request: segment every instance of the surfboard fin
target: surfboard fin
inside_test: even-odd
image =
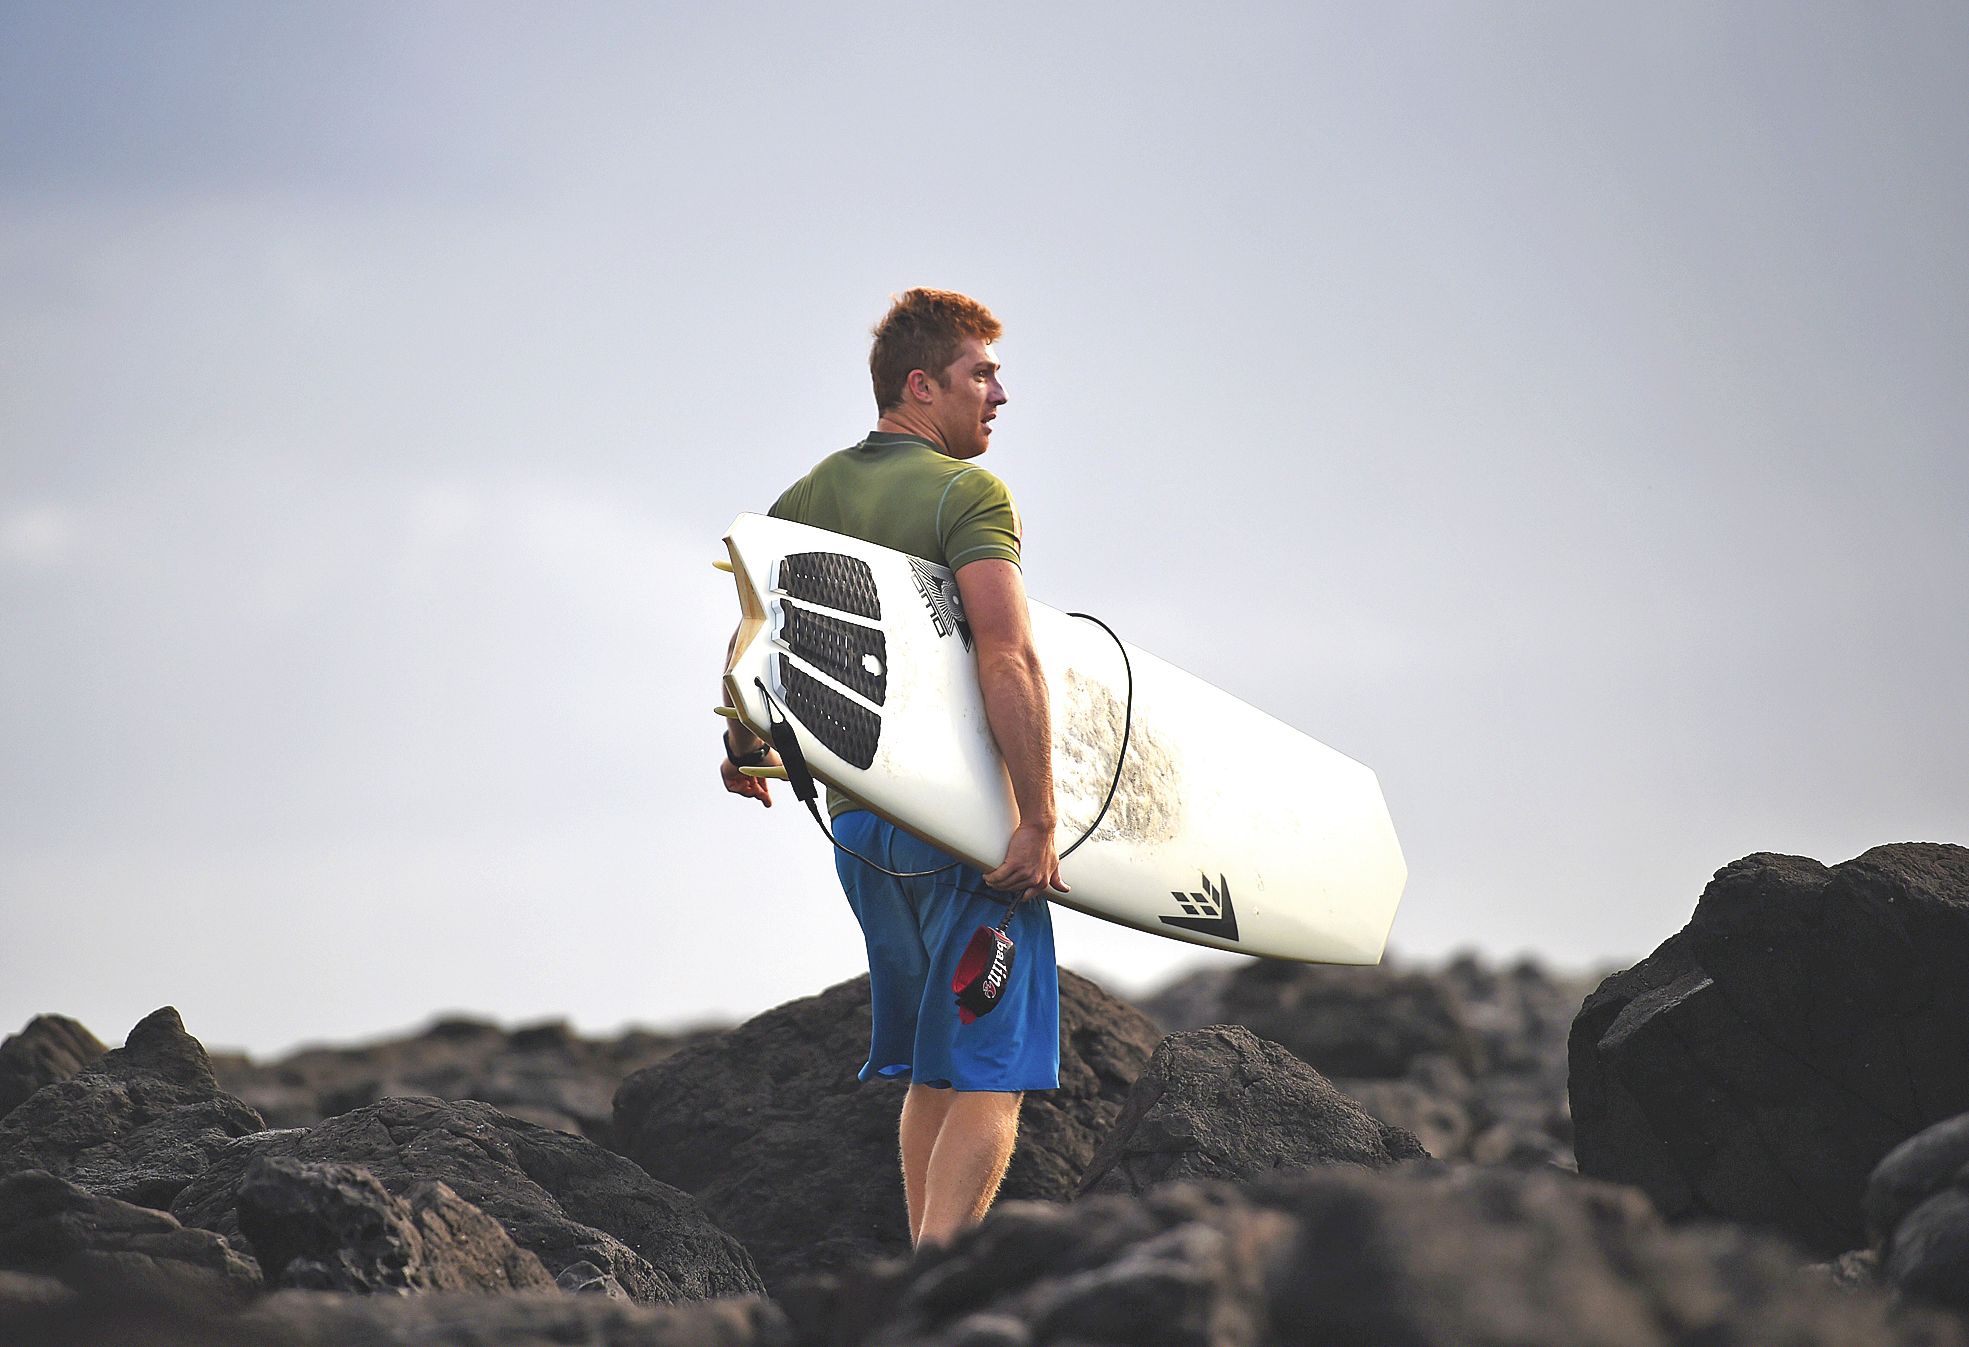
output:
[[[757,767],[739,767],[740,772],[749,777],[764,779],[783,780],[789,780],[787,770],[782,766],[759,766]]]
[[[738,719],[740,714],[737,708],[723,704],[714,707],[714,714],[727,719]]]
[[[734,573],[734,567],[730,561],[720,559],[713,562],[714,569],[727,573]]]

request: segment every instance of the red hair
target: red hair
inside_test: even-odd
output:
[[[945,371],[957,358],[965,340],[972,337],[986,343],[998,340],[1003,326],[983,304],[960,293],[919,287],[892,298],[891,308],[873,330],[874,341],[869,358],[874,395],[880,412],[886,413],[901,403],[908,375],[919,368],[942,384]]]

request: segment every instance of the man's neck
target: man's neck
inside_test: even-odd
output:
[[[948,446],[935,426],[925,418],[913,415],[910,408],[904,407],[880,416],[876,428],[878,432],[906,435],[927,441],[940,452],[948,455]]]

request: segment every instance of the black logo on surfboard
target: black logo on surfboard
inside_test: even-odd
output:
[[[1186,915],[1181,917],[1164,915],[1159,918],[1164,923],[1178,928],[1236,942],[1238,938],[1238,927],[1230,889],[1221,873],[1217,885],[1212,885],[1206,874],[1200,876],[1203,890],[1200,894],[1171,891]]]
[[[953,574],[944,568],[913,557],[909,559],[918,593],[923,598],[935,628],[942,639],[957,634],[967,652],[972,648],[972,633],[964,615],[960,594]]]

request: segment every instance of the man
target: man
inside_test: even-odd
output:
[[[780,497],[771,514],[860,538],[952,567],[973,640],[988,722],[1013,786],[1019,818],[1000,866],[984,874],[883,821],[851,799],[829,791],[840,879],[864,932],[870,966],[873,1021],[870,1055],[860,1076],[908,1079],[898,1131],[912,1244],[941,1243],[982,1218],[997,1193],[1014,1148],[1023,1092],[1058,1085],[1058,985],[1046,891],[1066,892],[1055,851],[1050,709],[1032,638],[1021,572],[1019,516],[1003,483],[969,461],[985,453],[1004,394],[994,347],[1002,326],[981,303],[954,292],[914,288],[898,298],[876,328],[869,362],[880,420],[863,442],[830,456]],[[991,1015],[960,1025],[950,987],[958,959],[978,925],[994,925],[1017,900],[1008,933],[1019,948],[1012,978]],[[729,721],[722,774],[727,791],[771,805],[769,786],[738,767],[778,760],[745,725]],[[858,856],[898,872],[943,870],[922,878],[894,878]]]

